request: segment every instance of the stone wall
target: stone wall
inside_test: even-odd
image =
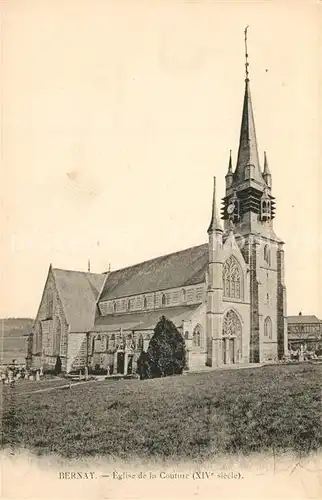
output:
[[[69,333],[68,338],[68,353],[67,368],[67,372],[76,371],[82,369],[86,366],[87,362],[87,333]]]
[[[36,331],[38,327],[41,332],[42,341],[41,342],[42,346],[41,351],[41,364],[44,370],[53,370],[55,366],[58,354],[54,352],[56,324],[59,319],[61,326],[61,332],[59,353],[62,363],[62,370],[66,372],[67,365],[68,326],[65,317],[61,301],[58,294],[53,274],[50,268],[45,285],[39,308],[34,324],[33,331],[32,357],[35,357],[35,363],[39,364],[37,353],[36,337]],[[52,296],[52,307],[49,308],[50,296]],[[31,367],[33,367],[33,361],[31,361]]]

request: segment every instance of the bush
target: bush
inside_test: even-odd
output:
[[[154,334],[149,344],[146,361],[149,365],[150,374],[152,378],[173,375],[182,373],[186,363],[186,352],[184,339],[172,321],[171,321],[164,316],[162,316],[154,329]]]

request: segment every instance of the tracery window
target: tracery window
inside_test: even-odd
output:
[[[41,353],[42,349],[42,326],[40,321],[38,321],[36,325],[35,332],[36,333],[35,338],[35,344],[36,354]]]
[[[224,316],[223,323],[223,336],[226,337],[240,337],[241,333],[241,323],[236,313],[232,310],[231,310],[227,312],[228,313]]]
[[[144,342],[142,334],[141,334],[138,339],[137,348],[139,350],[143,350]]]
[[[237,261],[234,257],[230,256],[226,261],[223,267],[223,293],[224,297],[228,298],[241,299],[241,274],[240,267]]]
[[[53,294],[52,290],[49,289],[47,293],[47,318],[50,319],[52,318],[53,314]]]
[[[115,334],[111,334],[109,341],[109,350],[111,350],[115,349]]]
[[[198,325],[194,328],[193,333],[193,345],[196,347],[201,347],[202,329],[203,328],[199,325]]]
[[[103,351],[102,346],[102,342],[101,335],[97,335],[94,339],[94,352],[97,353],[101,352]]]
[[[271,340],[272,338],[272,322],[270,317],[266,317],[265,321],[264,322],[264,336]]]
[[[59,318],[56,319],[56,324],[54,342],[54,350],[53,354],[59,356],[60,354],[61,333],[61,322]]]

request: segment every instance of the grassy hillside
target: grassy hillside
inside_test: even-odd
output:
[[[286,366],[269,366],[260,368],[239,370],[225,370],[142,381],[110,381],[85,383],[74,387],[70,390],[56,389],[49,393],[23,394],[23,384],[4,388],[3,445],[28,447],[39,453],[57,453],[67,457],[100,455],[123,458],[173,458],[206,459],[218,453],[247,453],[270,450],[281,451],[291,451],[304,454],[322,447],[321,411],[321,393],[322,365],[301,364]]]
[[[23,363],[25,359],[27,347],[27,339],[26,335],[30,332],[33,320],[29,318],[7,318],[5,319],[0,319],[1,333],[1,341],[0,346],[1,362],[6,364],[11,362],[14,357],[18,363]]]

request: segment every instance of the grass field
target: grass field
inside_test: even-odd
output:
[[[21,387],[7,388],[3,391],[3,447],[26,447],[40,454],[53,453],[68,457],[101,455],[125,459],[142,458],[153,458],[208,459],[219,453],[246,454],[259,451],[294,452],[303,455],[322,448],[321,411],[321,391],[322,365],[305,364],[272,366],[252,369],[217,371],[142,381],[137,380],[112,382],[91,382],[76,386],[71,390],[59,389],[48,392],[22,395]]]

